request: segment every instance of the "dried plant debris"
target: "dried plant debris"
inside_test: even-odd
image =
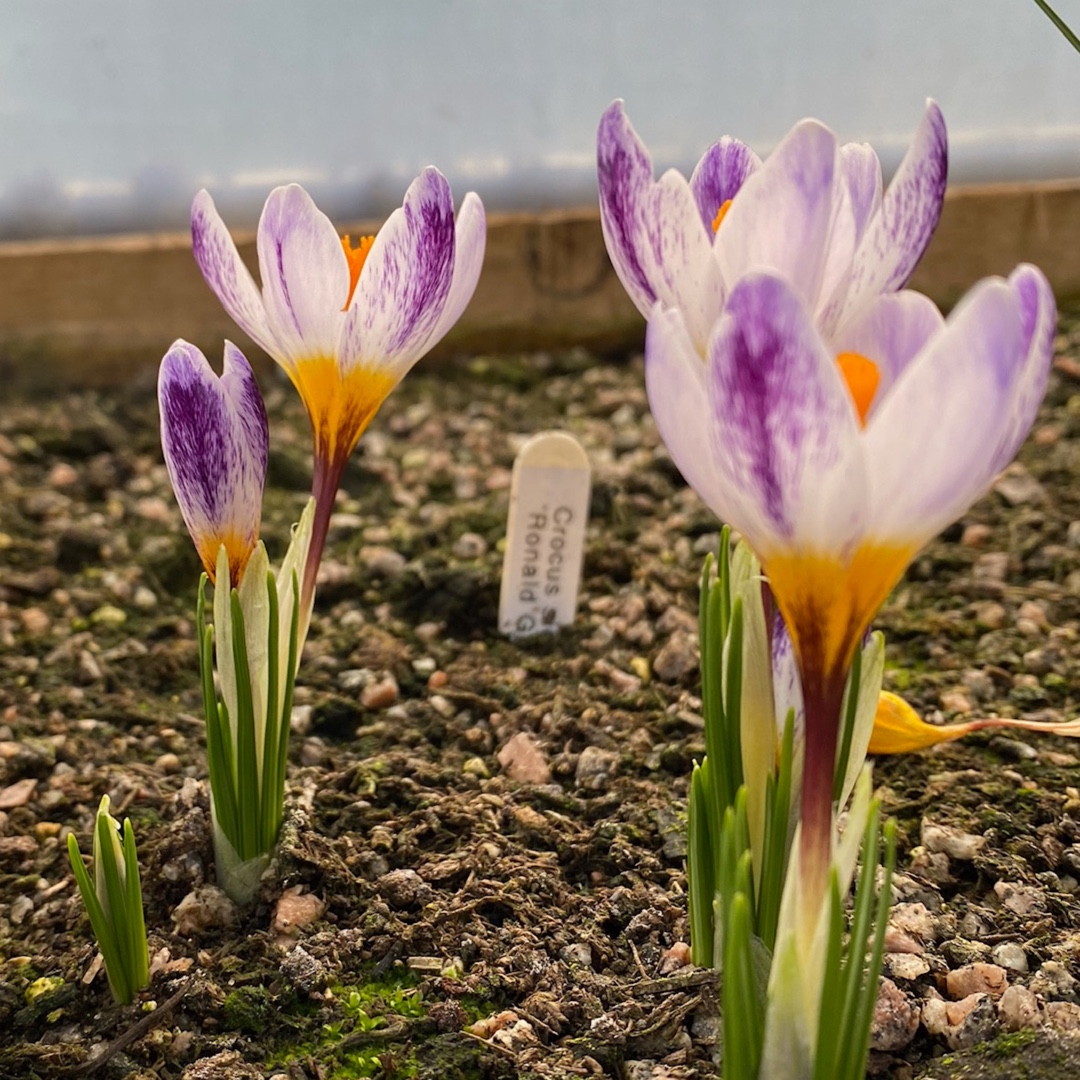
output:
[[[7,1077],[313,1078],[352,1077],[619,1077],[640,1080],[718,1076],[715,976],[688,966],[684,810],[690,766],[705,750],[697,688],[696,577],[719,527],[673,469],[648,415],[640,358],[617,362],[574,354],[482,357],[414,370],[365,435],[339,497],[296,698],[283,840],[252,907],[238,910],[215,884],[192,606],[199,568],[167,485],[150,388],[120,396],[69,395],[0,410],[0,1075]],[[877,761],[874,778],[900,828],[901,853],[870,1067],[887,1078],[1073,1077],[1080,1057],[1080,747],[1060,737],[980,735],[914,755]],[[1032,438],[1001,484],[918,558],[880,618],[889,643],[886,682],[932,720],[995,714],[1050,720],[1076,717],[1080,650],[1080,337],[1067,320],[1048,398]],[[594,479],[579,619],[560,635],[511,643],[495,633],[510,466],[527,435],[554,426],[571,431],[589,452]],[[94,809],[104,793],[138,831],[151,959],[151,988],[129,1006],[113,1005],[65,855],[69,831],[87,848]],[[279,559],[309,487],[307,423],[287,386],[264,377],[274,434],[264,536]]]

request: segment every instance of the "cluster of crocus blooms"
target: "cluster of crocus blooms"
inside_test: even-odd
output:
[[[261,291],[243,263],[207,192],[198,194],[192,208],[193,249],[207,282],[242,329],[283,367],[301,396],[312,425],[314,449],[312,496],[276,575],[258,538],[269,443],[267,416],[252,369],[238,348],[226,342],[223,372],[219,377],[196,346],[177,340],[162,361],[159,378],[162,446],[174,491],[205,570],[198,608],[218,882],[240,903],[252,899],[280,831],[292,689],[312,611],[318,569],[337,490],[351,452],[382,403],[412,365],[445,335],[461,314],[475,289],[484,253],[485,223],[481,200],[469,192],[456,216],[449,184],[437,169],[427,168],[410,186],[403,202],[374,237],[343,240],[299,185],[275,188],[263,209],[257,236]],[[207,579],[215,585],[212,626],[206,625],[203,593]]]
[[[840,145],[831,131],[813,119],[799,122],[764,162],[736,139],[725,138],[708,150],[688,181],[674,170],[655,180],[650,156],[617,101],[602,116],[598,141],[601,215],[610,256],[623,285],[647,319],[646,378],[649,403],[662,438],[685,479],[717,516],[737,530],[757,555],[792,642],[805,714],[797,840],[788,879],[784,911],[770,993],[761,1075],[777,1080],[813,1075],[823,969],[806,958],[822,957],[832,875],[847,883],[855,857],[836,835],[835,775],[842,702],[849,669],[871,620],[918,550],[981,495],[1025,439],[1045,390],[1057,313],[1047,279],[1032,265],[977,284],[945,319],[928,298],[903,288],[932,234],[941,210],[947,170],[946,130],[938,107],[930,102],[911,146],[886,190],[876,155],[865,145]],[[793,956],[802,959],[793,993]]]

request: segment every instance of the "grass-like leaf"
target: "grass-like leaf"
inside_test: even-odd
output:
[[[129,819],[124,820],[121,839],[117,832],[117,824],[108,811],[109,804],[106,796],[100,804],[94,823],[94,850],[98,865],[95,869],[96,883],[87,872],[74,834],[68,837],[68,854],[74,875],[104,961],[109,985],[115,999],[122,1004],[131,1002],[136,992],[149,984],[149,959],[134,832]]]

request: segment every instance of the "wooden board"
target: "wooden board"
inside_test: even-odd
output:
[[[259,351],[238,331],[203,281],[192,259],[186,233],[0,244],[0,387],[35,391],[60,385],[92,387],[152,381],[161,356],[175,337],[186,337],[216,358],[227,335],[255,358]],[[475,296],[457,327],[431,357],[466,351],[556,348],[578,344],[604,352],[642,348],[644,323],[624,293],[608,262],[595,208],[547,213],[490,215],[486,264]],[[911,285],[949,306],[981,276],[1009,272],[1019,261],[1033,261],[1047,273],[1062,303],[1080,298],[1080,181],[950,189],[938,232]],[[238,235],[243,257],[254,266],[254,235]],[[371,233],[379,223],[343,223],[341,232]]]

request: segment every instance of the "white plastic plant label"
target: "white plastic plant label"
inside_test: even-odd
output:
[[[590,469],[585,451],[573,437],[563,432],[543,432],[532,437],[519,451],[513,470],[499,609],[499,630],[511,637],[523,637],[539,633],[554,632],[573,621],[577,607],[590,495]]]

